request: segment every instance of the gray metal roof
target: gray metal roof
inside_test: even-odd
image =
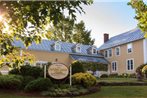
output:
[[[31,46],[28,47],[28,50],[37,50],[42,51],[55,52],[70,53],[76,54],[89,55],[101,57],[104,57],[100,54],[88,54],[87,50],[91,47],[93,46],[89,45],[85,45],[81,44],[80,43],[81,51],[80,53],[73,52],[72,48],[77,44],[72,43],[62,42],[60,40],[61,47],[61,51],[58,51],[52,50],[52,45],[56,43],[54,42],[58,42],[57,41],[51,40],[45,40],[45,39],[39,44],[37,44],[33,42]],[[25,49],[25,48],[24,44],[20,41],[14,41],[14,46],[19,47],[23,49]]]
[[[142,33],[140,29],[136,28],[134,29],[119,35],[115,36],[111,38],[97,49],[100,50],[106,49],[120,45],[131,42],[145,38],[144,37],[144,33]]]
[[[71,58],[75,60],[87,62],[93,62],[105,64],[109,64],[109,62],[105,59],[100,57],[90,56],[86,56],[80,55],[70,54]]]

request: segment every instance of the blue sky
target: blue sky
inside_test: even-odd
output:
[[[85,22],[87,30],[92,30],[91,34],[92,38],[95,38],[95,45],[98,47],[103,44],[103,35],[104,33],[108,33],[110,37],[120,34],[135,28],[136,26],[137,28],[137,22],[134,18],[135,14],[135,11],[129,6],[127,4],[129,0],[95,0],[93,4],[89,6],[81,6],[83,7],[86,14],[82,14],[82,15],[77,13],[77,21],[83,20]]]

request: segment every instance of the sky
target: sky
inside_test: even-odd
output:
[[[89,6],[82,5],[83,8],[86,13],[87,14],[81,14],[77,13],[77,20],[78,22],[82,20],[85,22],[86,28],[87,30],[91,30],[91,37],[95,39],[95,45],[98,47],[103,44],[103,35],[104,33],[108,33],[110,37],[112,37],[116,35],[120,34],[135,28],[137,27],[137,20],[134,19],[135,15],[135,10],[131,8],[132,7],[127,5],[127,2],[128,4],[129,0],[95,0],[93,4]]]

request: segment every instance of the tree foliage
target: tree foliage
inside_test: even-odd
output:
[[[61,21],[56,24],[58,25],[53,26],[50,28],[49,29],[51,33],[52,34],[48,34],[52,36],[50,36],[51,38],[51,39],[55,40],[59,40],[65,42],[73,42],[72,37],[73,39],[73,32],[74,24],[75,24],[73,19],[71,19],[68,17],[62,16]]]
[[[91,31],[87,30],[86,31],[85,24],[83,21],[78,22],[80,23],[75,23],[73,19],[71,19],[68,17],[63,16],[62,21],[58,22],[56,26],[52,26],[50,29],[49,35],[51,35],[51,39],[56,40],[58,40],[66,42],[78,43],[85,44],[93,45],[95,40],[91,38]],[[50,33],[51,32],[53,33]]]
[[[81,0],[71,1],[67,0],[61,1],[55,1],[57,0],[51,1],[40,1],[34,0],[30,1],[18,0],[16,1],[0,1],[0,11],[1,17],[3,17],[0,22],[0,37],[3,39],[0,39],[1,43],[2,41],[1,46],[9,53],[11,49],[12,51],[13,46],[11,42],[13,42],[14,38],[19,39],[17,40],[22,40],[26,46],[29,46],[34,40],[37,44],[38,43],[40,42],[42,37],[45,37],[46,27],[47,24],[49,23],[53,23],[53,25],[56,25],[61,19],[63,15],[63,10],[65,9],[67,10],[70,17],[74,20],[76,20],[76,18],[75,14],[77,11],[81,13],[84,12],[83,7],[82,9],[81,4],[88,5],[92,3],[92,1],[90,0],[85,1]],[[3,51],[0,51],[1,52],[0,54],[4,54]],[[7,27],[7,31],[4,32],[4,28],[5,30]],[[4,39],[4,43],[3,41]]]
[[[135,17],[138,21],[138,25],[140,29],[144,32],[145,32],[145,37],[147,37],[147,6],[143,0],[131,0],[128,4],[132,6],[133,10],[134,8],[136,12],[136,16]]]
[[[76,15],[74,14],[78,11],[80,13],[84,13],[84,11],[82,7],[81,8],[81,4],[88,5],[92,3],[92,0],[85,0],[87,1],[80,0],[72,1],[68,0],[60,1],[55,0],[53,1],[42,1],[34,0],[26,1],[22,0],[10,1],[1,0],[0,3],[0,56],[5,55],[8,59],[9,57],[8,55],[18,56],[12,51],[16,48],[15,47],[13,44],[14,40],[21,40],[27,48],[33,42],[40,43],[42,38],[46,37],[46,31],[47,33],[46,26],[51,23],[54,25],[56,25],[61,19],[63,15],[63,11],[65,8],[68,12],[68,15],[74,20],[76,20]],[[21,62],[20,58],[15,58],[14,56],[15,59],[19,59],[15,61],[17,62]]]
[[[95,40],[90,37],[91,31],[89,31],[85,29],[85,25],[83,21],[82,21],[79,23],[75,24],[74,30],[73,41],[74,42],[85,44],[93,45]]]
[[[11,68],[20,68],[21,65],[24,65],[25,61],[27,61],[31,63],[33,63],[35,59],[36,58],[32,55],[26,52],[22,52],[21,56],[20,53],[18,49],[16,49],[14,50],[10,53],[2,57],[1,56],[0,63],[0,67],[3,67],[1,66],[6,65]]]

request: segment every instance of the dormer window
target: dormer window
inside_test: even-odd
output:
[[[81,52],[81,48],[79,44],[77,44],[76,47],[76,52],[80,53]]]
[[[97,50],[96,47],[92,47],[92,54],[97,54]]]
[[[56,42],[54,47],[55,49],[55,51],[61,51],[61,44],[58,42]]]

